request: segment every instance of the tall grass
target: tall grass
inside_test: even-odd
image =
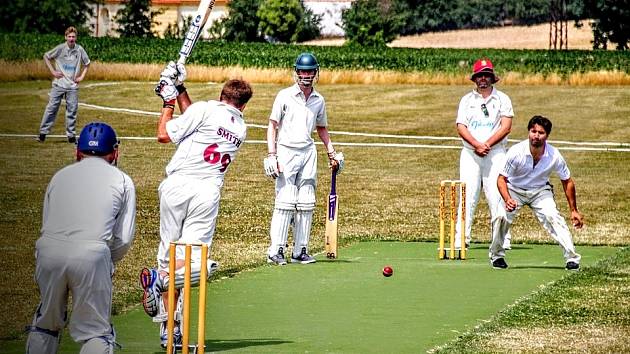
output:
[[[461,85],[469,82],[467,75],[438,72],[433,73],[366,70],[327,70],[323,68],[320,74],[319,83],[324,84],[375,84],[382,85],[386,84],[449,85]],[[555,73],[544,75],[540,73],[533,74],[510,72],[500,75],[502,84],[513,85],[552,85],[591,86],[630,85],[630,74],[619,71],[596,71],[598,72],[573,73],[566,77]],[[281,84],[287,84],[291,82],[291,69],[281,69],[248,68],[239,66],[225,67],[216,67],[193,64],[189,64],[187,68],[189,82],[223,82],[231,78],[239,77],[254,83]],[[165,64],[148,64],[106,63],[95,61],[89,66],[88,80],[117,81],[156,81]],[[38,80],[50,79],[51,75],[43,60],[19,62],[9,62],[0,60],[0,75],[5,81]]]

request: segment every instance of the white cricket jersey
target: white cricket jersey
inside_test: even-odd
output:
[[[462,124],[467,126],[468,130],[475,139],[481,142],[485,142],[495,133],[500,129],[501,117],[507,117],[512,118],[514,115],[512,104],[510,98],[505,94],[493,87],[491,95],[484,99],[481,94],[474,90],[462,97],[460,101],[457,115],[456,124]],[[474,147],[462,139],[463,145],[467,148],[474,150]],[[505,147],[507,143],[507,135],[501,142],[497,143]]]
[[[528,190],[537,189],[544,186],[548,183],[551,173],[555,171],[561,180],[566,180],[570,178],[570,172],[564,158],[556,148],[545,142],[545,150],[539,162],[534,167],[533,158],[529,146],[529,140],[525,140],[509,148],[507,153],[505,166],[500,173],[507,178],[509,184],[521,189]]]
[[[66,241],[78,242],[83,241],[101,241],[107,243],[111,251],[112,260],[115,262],[121,259],[129,249],[134,236],[135,226],[136,199],[134,183],[129,176],[100,157],[86,157],[80,161],[64,168],[57,172],[51,180],[46,191],[43,209],[43,220],[41,232],[41,236]]]
[[[277,144],[287,147],[301,149],[314,144],[312,133],[316,126],[321,127],[327,127],[327,116],[324,98],[314,88],[307,101],[303,93],[297,84],[280,91],[277,95],[274,102],[271,114],[269,119],[278,123],[278,127]]]
[[[177,150],[166,168],[167,175],[178,174],[198,178],[216,178],[219,185],[222,185],[224,175],[231,162],[235,159],[238,151],[246,137],[246,125],[241,111],[227,103],[212,100],[195,103],[189,106],[181,116],[167,122],[166,127],[167,132],[172,142],[178,145]]]
[[[49,59],[54,60],[56,68],[65,75],[61,78],[55,78],[53,81],[53,85],[66,89],[77,88],[78,84],[74,80],[81,73],[82,68],[90,64],[90,60],[85,50],[80,45],[75,43],[74,48],[70,48],[66,43],[62,43],[46,53],[45,56]]]

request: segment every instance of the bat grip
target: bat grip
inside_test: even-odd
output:
[[[185,64],[186,60],[187,60],[187,56],[182,54],[180,54],[179,59],[177,61],[178,64]]]
[[[336,185],[337,169],[333,169],[332,171],[331,182],[331,195],[336,195]]]

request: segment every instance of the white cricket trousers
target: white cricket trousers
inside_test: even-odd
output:
[[[169,243],[177,241],[184,243],[202,243],[211,246],[219,210],[221,186],[222,179],[209,178],[203,179],[175,174],[166,178],[159,186],[160,210],[160,233],[161,241],[157,253],[158,270],[168,272],[169,266]],[[201,256],[201,247],[192,247],[192,261],[196,263],[200,262]],[[185,259],[185,246],[177,246],[176,251],[176,259]]]
[[[496,209],[500,207],[501,196],[498,192],[497,183],[499,172],[503,167],[505,162],[505,148],[496,144],[485,157],[478,156],[473,150],[467,148],[463,148],[460,155],[460,180],[466,183],[466,209],[465,242],[470,244],[471,238],[471,234],[473,221],[481,190],[483,189],[492,219]],[[461,244],[461,208],[458,206],[456,229],[456,242],[455,247],[459,248]]]
[[[560,246],[562,249],[565,262],[571,261],[576,263],[580,262],[581,257],[575,250],[570,231],[565,220],[558,210],[553,195],[553,189],[551,185],[547,185],[541,188],[533,190],[524,190],[508,184],[508,188],[510,195],[518,204],[517,208],[513,211],[509,212],[505,210],[505,205],[502,201],[502,208],[498,210],[497,214],[492,223],[492,231],[493,237],[489,253],[491,261],[505,257],[505,250],[503,247],[504,238],[519,211],[524,205],[528,205],[532,210],[540,223]]]
[[[109,247],[104,242],[94,241],[65,240],[41,236],[36,243],[36,263],[35,278],[39,287],[41,300],[34,316],[27,341],[27,353],[55,353],[61,333],[66,324],[69,292],[72,294],[72,313],[68,324],[69,332],[74,341],[81,343],[85,346],[87,342],[93,339],[101,339],[104,353],[113,348],[115,337],[111,323],[112,279],[114,268]]]

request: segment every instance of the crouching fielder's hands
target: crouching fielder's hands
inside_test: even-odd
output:
[[[344,168],[345,164],[344,156],[342,152],[337,153],[333,149],[333,151],[328,153],[329,163],[329,167],[332,169],[336,170],[338,174],[341,173]]]
[[[276,178],[279,176],[279,169],[276,155],[274,154],[269,154],[268,156],[264,158],[264,167],[265,173],[267,177]]]

